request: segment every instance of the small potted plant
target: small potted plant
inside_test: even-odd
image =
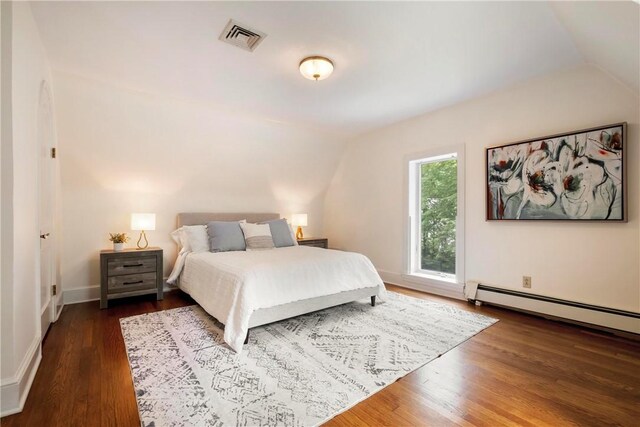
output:
[[[124,249],[124,243],[126,243],[129,239],[129,237],[125,234],[127,233],[110,233],[110,241],[113,242],[113,250],[117,252],[118,251],[123,251]]]

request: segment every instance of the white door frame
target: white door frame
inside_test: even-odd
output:
[[[56,228],[57,218],[56,191],[57,171],[52,149],[56,147],[56,137],[50,88],[46,81],[42,81],[40,91],[37,118],[38,160],[38,188],[40,248],[40,275],[39,288],[36,293],[40,310],[41,334],[41,340],[45,336],[49,326],[57,318],[59,297],[61,293],[58,289],[57,295],[53,295],[53,285],[57,285],[57,237]]]

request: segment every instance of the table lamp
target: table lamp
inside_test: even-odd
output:
[[[293,214],[292,217],[292,225],[297,226],[296,239],[300,240],[304,237],[303,234],[302,228],[303,226],[307,226],[307,214]]]
[[[145,231],[155,230],[156,215],[153,213],[132,213],[131,218],[131,229],[137,231],[141,231],[137,244],[138,249],[146,249],[148,246],[148,241],[146,237]]]

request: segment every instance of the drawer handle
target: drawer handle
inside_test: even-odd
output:
[[[124,268],[139,267],[141,267],[145,264],[139,263],[137,264],[127,264],[123,265]]]
[[[139,284],[144,283],[143,279],[138,281],[130,282],[123,282],[123,285],[128,285]]]

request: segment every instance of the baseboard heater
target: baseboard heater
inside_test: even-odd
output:
[[[492,304],[555,317],[632,333],[640,334],[640,313],[621,310],[586,304],[539,295],[492,287],[480,284],[477,286],[476,301]]]

